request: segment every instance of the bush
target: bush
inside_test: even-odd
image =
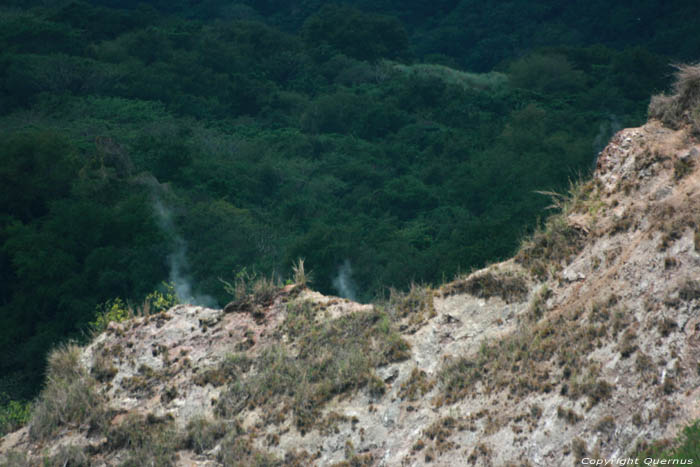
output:
[[[120,323],[132,318],[134,315],[148,315],[155,314],[166,311],[179,303],[173,284],[163,282],[162,287],[164,291],[155,290],[147,295],[142,304],[135,309],[129,304],[124,302],[121,298],[111,299],[97,306],[95,321],[89,324],[90,328],[94,335],[98,335],[106,329],[110,322]]]
[[[198,417],[189,421],[186,428],[185,444],[188,449],[192,449],[198,454],[211,449],[215,447],[218,441],[226,435],[229,430],[224,422],[211,420],[204,417]],[[239,427],[235,429],[238,431]]]
[[[585,76],[583,72],[575,69],[565,56],[557,54],[546,55],[542,54],[533,54],[513,62],[509,69],[509,77],[513,86],[531,90],[545,94],[550,94],[560,92],[570,92],[582,89],[585,85]]]
[[[6,434],[14,431],[24,425],[29,421],[31,413],[31,406],[29,402],[22,401],[10,400],[8,396],[4,394],[0,394],[0,438]]]
[[[98,335],[104,331],[108,326],[110,322],[120,323],[126,321],[133,315],[133,311],[119,298],[111,300],[99,305],[98,304],[95,321],[90,323],[90,328],[94,335]]]
[[[86,423],[92,428],[102,429],[107,423],[108,414],[103,399],[97,391],[97,383],[94,378],[88,375],[87,371],[80,361],[81,353],[81,348],[73,344],[68,344],[54,350],[49,354],[46,385],[40,394],[39,398],[33,409],[29,430],[30,437],[35,440],[45,439],[53,435],[63,426],[72,426],[77,427]]]
[[[218,456],[218,460],[227,466],[236,467],[273,467],[283,465],[283,462],[272,455],[266,452],[256,449],[253,445],[252,440],[248,437],[239,436],[239,433],[232,433],[223,441]]]
[[[175,427],[172,417],[158,417],[151,414],[145,417],[133,415],[128,416],[122,423],[110,429],[107,433],[107,445],[111,450],[126,449],[128,456],[122,467],[136,467],[145,465],[163,467],[175,465],[176,452],[183,438]]]
[[[663,94],[653,96],[649,104],[648,113],[649,117],[657,119],[673,129],[678,129],[684,125],[689,125],[693,133],[700,134],[700,63],[693,65],[676,65],[675,81],[673,85],[673,94],[669,95]]]
[[[233,284],[220,278],[218,279],[224,286],[224,290],[235,299],[223,308],[226,313],[233,311],[254,311],[254,316],[259,317],[259,310],[255,310],[260,306],[267,306],[272,302],[281,288],[280,282],[273,276],[270,277],[260,276],[255,272],[250,273],[244,268],[236,274]]]
[[[329,46],[352,58],[371,61],[384,57],[390,58],[404,55],[408,48],[408,35],[402,23],[394,17],[363,12],[358,9],[345,5],[327,4],[316,13],[310,16],[305,22],[300,32],[305,42],[312,47]]]
[[[33,465],[25,452],[15,451],[17,450],[13,450],[6,453],[5,462],[0,464],[0,467],[32,467]]]
[[[78,446],[70,445],[64,445],[59,448],[58,452],[49,458],[45,458],[43,462],[43,467],[64,467],[68,466],[73,467],[88,467],[91,465],[90,460],[84,449]]]

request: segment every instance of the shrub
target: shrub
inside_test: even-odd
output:
[[[146,315],[151,314],[155,314],[166,311],[179,303],[175,290],[174,285],[170,283],[162,282],[163,291],[155,290],[147,295],[142,306],[141,314]]]
[[[637,447],[636,451],[631,457],[641,459],[652,457],[658,459],[691,460],[695,462],[700,461],[700,420],[696,420],[694,423],[684,428],[675,441],[667,440],[661,440],[650,443],[644,442]],[[668,464],[672,463],[667,461]]]
[[[62,445],[56,453],[49,458],[45,458],[43,464],[44,467],[64,467],[68,466],[73,467],[89,467],[91,464],[89,458],[84,449],[78,446],[70,445]]]
[[[565,56],[557,54],[546,55],[537,53],[520,59],[512,63],[509,69],[509,77],[513,86],[527,89],[546,94],[561,92],[570,92],[580,90],[585,86],[585,74],[574,67]]]
[[[270,454],[255,448],[252,441],[249,437],[242,436],[238,433],[230,433],[224,440],[218,455],[218,461],[227,466],[234,467],[274,467],[283,465],[283,462]]]
[[[198,417],[189,421],[186,428],[185,445],[188,449],[192,449],[198,454],[211,449],[215,447],[218,441],[226,435],[229,429],[223,421],[214,421],[204,417]],[[236,427],[235,430],[240,430],[240,427]]]
[[[117,298],[108,301],[102,304],[98,305],[96,315],[95,321],[90,323],[90,328],[95,335],[98,335],[106,329],[110,322],[120,323],[127,320],[133,316],[133,311],[124,302],[121,298]]]
[[[219,281],[223,283],[226,292],[233,296],[234,300],[224,307],[224,312],[239,311],[249,311],[253,309],[257,306],[265,306],[271,303],[282,286],[274,276],[268,277],[260,276],[255,272],[250,273],[244,268],[235,275],[233,284],[219,277]]]
[[[33,409],[29,432],[31,438],[35,440],[45,439],[53,435],[63,426],[79,426],[87,423],[92,428],[102,429],[107,422],[108,413],[105,407],[103,398],[98,394],[96,380],[88,375],[87,371],[80,361],[81,349],[72,343],[58,348],[51,352],[48,359],[47,380],[46,385],[40,394],[39,398]]]
[[[412,283],[410,289],[406,294],[393,289],[390,290],[390,296],[388,306],[394,320],[400,320],[407,317],[410,325],[419,325],[436,316],[433,299],[435,294],[429,287],[419,285]]]
[[[172,417],[157,417],[150,414],[146,417],[133,415],[128,416],[122,423],[110,429],[106,435],[108,448],[113,450],[126,449],[128,458],[120,465],[124,467],[137,467],[145,465],[161,467],[174,466],[176,458],[176,451],[182,442],[182,437],[175,427]]]
[[[6,453],[5,462],[0,464],[0,467],[33,467],[34,465],[30,460],[26,452],[22,452],[13,450]]]
[[[690,125],[692,131],[700,134],[700,64],[690,65],[676,65],[675,81],[673,85],[673,94],[669,95],[661,94],[652,97],[648,110],[649,117],[657,119],[672,128],[677,129],[684,125]]]
[[[98,335],[104,331],[108,326],[110,322],[121,323],[137,315],[145,316],[166,311],[172,307],[179,303],[174,288],[174,284],[163,282],[162,287],[163,290],[155,290],[147,295],[142,304],[135,309],[131,305],[120,298],[111,299],[97,306],[95,316],[95,320],[88,325],[93,335]]]
[[[27,423],[29,421],[31,413],[31,406],[29,402],[12,400],[9,400],[8,396],[4,394],[0,394],[0,437],[1,437],[8,433],[16,430]]]
[[[433,64],[419,64],[407,65],[387,61],[383,64],[390,70],[409,77],[416,77],[420,79],[436,78],[448,85],[455,86],[465,89],[497,90],[503,88],[509,79],[502,73],[492,72],[479,74],[466,72],[454,69],[446,66]]]

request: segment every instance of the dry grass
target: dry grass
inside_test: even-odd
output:
[[[525,278],[514,273],[494,273],[490,271],[485,272],[471,275],[467,278],[455,281],[443,287],[441,292],[446,296],[461,293],[467,293],[473,296],[481,298],[499,297],[508,303],[521,302],[526,301],[529,290]]]
[[[81,349],[72,343],[58,348],[51,352],[48,360],[47,381],[33,410],[29,432],[32,439],[37,440],[46,439],[53,435],[62,427],[78,427],[86,424],[93,428],[102,428],[107,424],[108,414],[103,398],[98,392],[96,380],[90,376],[84,366],[80,363]]]
[[[134,415],[130,415],[118,425],[111,427],[106,436],[108,449],[113,451],[122,449],[126,451],[126,460],[120,465],[124,467],[138,467],[146,465],[165,467],[175,466],[176,452],[183,442],[182,437],[176,427],[172,417],[157,417],[150,414],[146,417]]]
[[[351,313],[335,319],[316,320],[317,310],[312,302],[298,301],[289,304],[287,316],[281,332],[287,335],[289,341],[288,345],[276,344],[265,348],[255,360],[250,374],[230,384],[218,401],[217,413],[228,418],[235,416],[246,408],[265,407],[269,423],[278,423],[285,419],[287,412],[292,412],[296,426],[303,432],[308,431],[320,421],[320,411],[323,405],[332,398],[359,389],[366,388],[372,397],[380,397],[384,391],[384,383],[374,373],[374,368],[391,362],[404,360],[409,357],[408,344],[398,335],[386,313],[374,310]]]
[[[78,446],[68,445],[62,445],[54,455],[48,458],[45,458],[42,464],[43,467],[89,467],[92,465],[85,449]]]
[[[264,316],[263,309],[271,304],[282,288],[282,285],[277,277],[273,275],[269,277],[263,276],[259,276],[255,273],[249,273],[244,269],[236,275],[233,283],[228,282],[220,278],[218,279],[223,283],[225,291],[234,297],[233,301],[227,304],[224,308],[224,313],[237,312],[249,312],[258,320],[263,320]],[[303,260],[301,266],[303,269]]]
[[[415,331],[418,329],[437,314],[434,307],[434,292],[429,287],[412,283],[409,291],[405,293],[392,289],[390,291],[390,297],[387,306],[393,320],[402,322],[401,330]]]
[[[296,263],[292,265],[293,275],[293,283],[302,288],[307,288],[308,284],[312,282],[312,276],[311,272],[307,272],[305,268],[305,261],[303,258],[299,258]]]
[[[404,382],[401,385],[398,395],[402,400],[413,401],[418,400],[427,394],[435,386],[435,381],[429,378],[424,371],[414,367],[408,379]]]
[[[213,420],[203,417],[198,417],[189,421],[186,428],[186,432],[184,440],[184,446],[189,449],[192,449],[195,453],[200,454],[215,447],[217,443],[229,433],[234,432],[238,433],[242,431],[239,425],[231,425],[219,420]]]
[[[589,235],[586,227],[571,223],[569,216],[576,214],[587,216],[591,219],[596,219],[604,205],[600,200],[600,192],[599,185],[594,181],[585,182],[580,179],[571,183],[567,194],[560,194],[552,192],[540,192],[551,197],[552,201],[551,209],[555,209],[558,213],[550,216],[542,228],[538,228],[531,236],[523,241],[519,250],[515,256],[515,260],[526,268],[537,278],[545,279],[561,269],[562,262],[568,262],[581,251]]]
[[[652,97],[648,110],[649,117],[657,119],[673,129],[678,129],[687,124],[695,134],[700,133],[700,64],[684,64],[675,66],[676,70],[672,95],[661,94]]]
[[[221,448],[216,459],[227,467],[273,467],[285,465],[284,461],[275,457],[268,453],[255,448],[253,442],[250,437],[235,432],[229,434],[221,444]]]
[[[478,391],[488,393],[507,390],[516,400],[532,393],[549,393],[555,390],[573,400],[586,396],[589,408],[611,396],[613,388],[601,375],[600,364],[589,358],[589,354],[616,334],[634,324],[625,311],[620,309],[613,312],[601,308],[615,306],[614,300],[608,303],[597,303],[585,309],[573,309],[550,315],[546,315],[538,321],[526,320],[515,333],[499,340],[484,343],[477,353],[471,356],[447,359],[438,373],[439,393],[433,401],[437,406],[454,403]],[[634,340],[630,337],[626,342],[631,354]],[[618,316],[612,324],[608,323],[610,315]],[[476,382],[482,382],[478,390]]]

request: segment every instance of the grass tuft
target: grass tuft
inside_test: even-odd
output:
[[[80,361],[81,349],[73,343],[59,347],[50,353],[48,361],[47,383],[33,409],[29,432],[31,439],[38,440],[47,439],[56,433],[61,427],[78,427],[82,425],[87,425],[91,428],[101,429],[107,424],[108,414],[104,400],[98,392],[96,380],[90,376]]]
[[[700,64],[681,64],[675,65],[676,71],[672,95],[661,94],[652,97],[648,110],[649,117],[657,119],[666,125],[674,129],[679,129],[684,125],[688,125],[695,134],[700,134]]]

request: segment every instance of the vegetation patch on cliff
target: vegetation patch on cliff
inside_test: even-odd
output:
[[[365,387],[373,397],[380,397],[384,391],[384,383],[373,371],[374,367],[406,359],[410,356],[408,343],[400,337],[386,313],[378,310],[356,312],[333,319],[323,319],[324,309],[310,301],[292,301],[287,306],[287,316],[279,332],[281,338],[285,335],[289,343],[272,345],[264,349],[254,360],[251,374],[232,383],[218,401],[217,413],[224,417],[234,417],[245,409],[264,407],[271,422],[284,420],[287,412],[292,412],[297,427],[303,432],[311,429],[320,418],[320,411],[323,405],[332,398]]]

